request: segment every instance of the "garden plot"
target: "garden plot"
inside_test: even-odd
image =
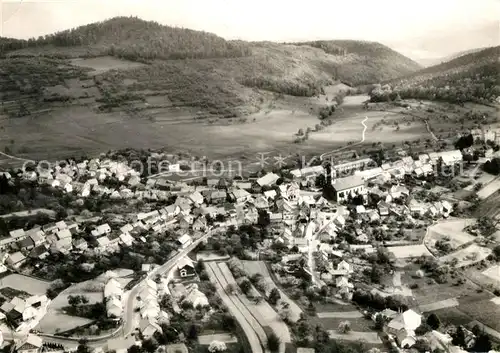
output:
[[[490,299],[485,299],[487,300],[483,300],[467,303],[459,306],[460,310],[474,319],[495,330],[500,331],[500,307],[493,303]]]
[[[452,307],[456,307],[460,304],[456,298],[450,298],[448,299],[447,299],[432,303],[424,305],[419,306],[420,310],[423,312],[429,312],[437,310],[439,310]]]
[[[50,282],[45,281],[30,277],[18,274],[11,274],[1,279],[0,284],[1,288],[9,287],[14,289],[20,291],[26,292],[32,295],[45,295],[50,286]]]
[[[349,312],[323,312],[317,313],[318,318],[337,318],[350,319],[361,318],[364,316],[358,311],[351,311]]]
[[[123,287],[132,279],[130,278],[123,278],[131,275],[132,271],[125,269],[118,269],[112,273],[110,271],[92,280],[74,284],[59,294],[56,298],[52,300],[48,308],[47,313],[35,329],[47,334],[54,334],[60,332],[64,332],[93,322],[94,321],[86,318],[69,315],[65,313],[64,308],[68,306],[68,297],[80,295],[86,297],[91,305],[98,302],[102,302],[104,298],[103,292],[105,284],[112,274]]]
[[[500,265],[496,265],[489,268],[482,272],[482,274],[490,278],[495,281],[499,282],[500,284]]]
[[[371,344],[381,344],[382,342],[376,332],[363,332],[351,331],[345,334],[339,332],[335,330],[328,330],[329,335],[332,339],[341,340],[354,341],[363,342]]]
[[[455,252],[439,258],[439,260],[442,264],[446,263],[457,262],[456,267],[458,268],[468,266],[482,261],[488,257],[492,252],[492,250],[488,248],[478,246],[477,244],[472,244],[465,248]]]
[[[447,220],[439,222],[429,227],[426,237],[426,243],[430,248],[435,248],[436,242],[439,241],[447,240],[452,248],[455,249],[463,245],[474,241],[475,238],[470,234],[464,231],[464,228],[475,223],[475,219],[455,219],[453,220]]]
[[[410,258],[423,256],[427,256],[432,257],[432,255],[429,251],[425,245],[421,244],[419,245],[398,246],[392,247],[387,247],[387,250],[394,254],[394,256],[398,259]]]

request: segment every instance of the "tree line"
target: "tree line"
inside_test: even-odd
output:
[[[145,21],[135,17],[116,17],[110,20],[94,23],[55,33],[26,40],[4,39],[0,41],[0,54],[19,49],[42,47],[50,45],[58,47],[89,47],[89,52],[99,55],[110,55],[133,60],[178,59],[212,58],[221,57],[238,57],[251,55],[251,50],[246,43],[239,41],[227,41],[213,34],[188,29],[165,26],[153,21]]]

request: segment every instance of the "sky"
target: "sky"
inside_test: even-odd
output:
[[[228,39],[288,41],[327,39],[353,39],[379,41],[410,56],[439,57],[475,47],[500,45],[499,30],[500,0],[420,0],[412,3],[401,0],[311,0],[305,1],[275,0],[46,0],[2,0],[1,36],[27,38],[42,35],[117,16],[134,15],[146,20],[154,20],[167,25],[183,27],[211,32]]]

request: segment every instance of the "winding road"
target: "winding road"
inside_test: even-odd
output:
[[[368,120],[368,116],[365,116],[364,120],[361,123],[363,126],[362,136],[360,141],[353,144],[342,147],[335,150],[324,153],[320,155],[320,160],[324,160],[325,156],[327,156],[352,147],[357,146],[363,143],[364,143],[367,128],[366,121]]]
[[[124,309],[123,321],[121,327],[111,333],[97,337],[64,337],[46,334],[39,334],[45,343],[55,343],[60,344],[66,347],[75,347],[82,338],[87,338],[89,346],[96,347],[104,346],[109,339],[124,338],[128,336],[134,332],[136,326],[135,317],[135,301],[140,288],[144,284],[146,279],[153,279],[158,275],[164,274],[172,269],[180,259],[196,248],[201,242],[205,240],[220,228],[209,230],[209,231],[201,237],[195,240],[191,245],[179,252],[166,262],[149,273],[143,280],[138,283],[129,291],[125,293],[126,299],[126,303]],[[7,340],[22,338],[23,334],[4,333],[4,339]]]

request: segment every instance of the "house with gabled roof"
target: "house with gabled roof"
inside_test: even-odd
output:
[[[133,242],[134,242],[134,238],[128,233],[123,233],[118,237],[120,238],[120,242],[126,246],[132,246]]]
[[[195,231],[204,231],[207,227],[207,221],[205,217],[201,216],[202,217],[198,217],[194,222],[192,226],[192,229]]]
[[[96,227],[95,229],[91,231],[92,236],[97,237],[95,238],[100,237],[103,235],[111,233],[111,229],[109,225],[106,223]]]
[[[191,237],[187,234],[185,234],[181,236],[177,239],[177,241],[183,249],[188,247],[193,241]]]
[[[19,353],[38,353],[42,350],[43,342],[42,338],[36,335],[30,333],[24,338],[18,341],[15,345],[15,351]]]
[[[156,320],[149,318],[145,318],[141,320],[139,324],[139,328],[143,336],[147,339],[153,337],[153,335],[157,332],[162,332],[162,328],[156,323]]]
[[[241,189],[235,188],[237,189],[233,189],[230,194],[232,199],[238,203],[244,203],[249,201],[252,199],[252,195],[250,193],[243,189]]]
[[[254,201],[254,206],[258,209],[263,209],[261,210],[267,209],[269,208],[269,204],[267,199],[262,195],[260,195],[256,197]]]
[[[19,269],[25,262],[26,261],[26,257],[20,252],[16,252],[9,254],[9,255],[6,260],[6,263],[10,266],[15,269]]]
[[[256,181],[258,185],[262,187],[265,186],[273,186],[280,177],[276,174],[271,172],[258,179]]]
[[[180,277],[185,278],[192,277],[196,275],[196,273],[194,263],[190,258],[186,256],[179,260],[177,264],[177,270]]]
[[[415,330],[421,325],[422,320],[422,316],[414,311],[410,309],[402,313],[397,316],[389,322],[386,329],[387,333],[395,337],[397,341],[402,348],[409,348],[415,344],[416,342]]]

